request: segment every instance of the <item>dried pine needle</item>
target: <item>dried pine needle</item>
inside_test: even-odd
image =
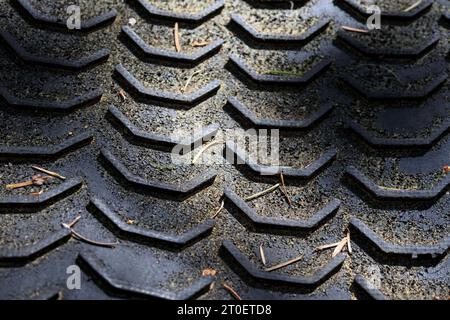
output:
[[[63,176],[55,172],[51,171],[48,170],[37,166],[31,166],[34,170],[39,171],[43,173],[45,173],[50,176],[52,176],[58,178],[62,180],[66,180],[66,177]]]
[[[219,213],[221,212],[224,207],[224,199],[221,203],[221,206],[219,207],[211,218],[212,219],[216,218]]]
[[[188,80],[187,80],[185,85],[181,91],[183,93],[185,93],[187,91],[188,87],[192,80],[194,76],[200,73],[201,71],[202,70],[198,70],[196,71],[189,76]]]
[[[319,251],[327,249],[334,248],[340,244],[340,242],[337,242],[335,243],[322,245],[316,248],[317,251]]]
[[[181,48],[179,34],[179,27],[178,23],[175,23],[174,30],[174,37],[175,47],[177,52],[181,52]]]
[[[206,151],[211,147],[219,144],[223,144],[224,142],[223,140],[220,140],[216,141],[212,141],[207,144],[201,148],[201,149],[197,155],[193,158],[192,163],[193,164],[194,164],[198,161],[202,154]]]
[[[302,255],[287,261],[279,264],[272,267],[268,268],[265,269],[266,272],[269,272],[283,268],[299,261],[304,257]]]
[[[222,286],[237,300],[242,300],[242,299],[238,293],[230,286],[225,283],[222,283]]]
[[[278,183],[273,186],[269,188],[255,194],[245,198],[244,200],[247,201],[251,201],[267,194],[274,191],[275,190],[280,187],[280,183]]]
[[[292,207],[292,202],[285,186],[284,177],[282,172],[280,172],[280,176],[281,184],[280,189],[286,198],[290,206]]]
[[[262,263],[265,267],[266,264],[266,259],[264,251],[262,244],[261,244],[259,248],[259,251]]]
[[[348,241],[347,235],[339,242],[332,254],[332,257],[334,257],[338,255],[343,249],[346,245]]]
[[[355,28],[347,26],[341,26],[342,29],[347,31],[361,33],[368,33],[369,31],[367,30]]]
[[[409,7],[404,10],[404,12],[408,12],[411,11],[417,7],[422,3],[422,0],[418,0],[418,1]]]

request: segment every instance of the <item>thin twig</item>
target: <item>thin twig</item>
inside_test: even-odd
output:
[[[283,173],[281,172],[280,171],[280,176],[281,184],[280,188],[282,192],[286,198],[290,206],[292,207],[292,202],[288,193],[285,185]]]
[[[43,168],[36,166],[31,166],[34,170],[41,171],[39,172],[45,173],[51,176],[58,178],[62,180],[66,180],[66,177],[63,176],[55,172],[47,170]]]
[[[211,218],[211,219],[215,219],[220,212],[221,212],[224,207],[224,200],[222,200],[221,205],[216,211],[214,214]]]
[[[355,28],[347,26],[341,26],[342,29],[347,31],[361,33],[368,33],[369,31],[367,30]]]
[[[216,141],[212,141],[207,144],[201,148],[201,149],[197,155],[193,157],[192,164],[195,164],[199,159],[203,153],[211,147],[218,144],[223,144],[224,142],[223,140],[220,140]]]
[[[177,52],[181,52],[181,48],[179,36],[179,28],[178,23],[175,23],[174,30],[174,37],[175,47]]]
[[[238,293],[231,287],[225,283],[222,283],[222,286],[237,300],[242,300],[242,299]]]
[[[6,185],[6,189],[8,190],[12,190],[20,188],[22,188],[35,185],[37,186],[41,186],[48,180],[53,178],[50,176],[46,176],[36,175],[32,177],[32,179],[27,181],[16,183]]]
[[[250,201],[260,197],[274,191],[275,190],[279,187],[280,187],[280,183],[277,183],[269,188],[255,194],[245,198],[244,200],[246,201]]]
[[[188,80],[187,80],[185,85],[181,91],[183,93],[185,93],[186,92],[188,87],[194,76],[200,73],[201,71],[202,70],[198,70],[194,72],[189,76]]]
[[[335,243],[322,245],[316,248],[316,251],[319,251],[331,248],[335,248],[336,246],[340,244],[340,242],[337,242]]]
[[[352,249],[350,236],[350,232],[347,228],[347,247],[348,251],[351,255],[352,252]]]
[[[262,263],[265,267],[266,264],[266,259],[264,251],[262,244],[261,244],[259,248],[259,251]]]
[[[64,227],[70,229],[81,219],[81,215],[78,216],[71,222],[67,224],[63,224]]]
[[[422,0],[418,0],[418,1],[409,7],[404,10],[404,12],[408,12],[411,11],[417,7],[422,3]]]
[[[304,257],[302,255],[287,261],[279,264],[272,267],[268,268],[265,269],[266,272],[269,272],[283,268],[299,261]]]
[[[72,236],[73,236],[79,240],[86,242],[93,245],[111,248],[116,248],[114,247],[118,244],[116,243],[107,243],[95,241],[87,238],[78,233],[72,229],[71,230]]]

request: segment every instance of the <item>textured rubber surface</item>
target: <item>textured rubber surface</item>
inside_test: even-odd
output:
[[[0,299],[108,299],[113,298],[232,299],[221,283],[229,284],[245,299],[443,299],[449,297],[450,196],[448,192],[450,178],[441,169],[450,164],[449,46],[449,1],[426,1],[405,12],[416,0],[374,1],[383,8],[382,29],[363,34],[341,30],[340,25],[364,28],[367,11],[360,0],[263,1],[255,0],[211,0],[193,1],[125,0],[81,1],[82,30],[69,31],[65,26],[70,0],[13,0],[0,2],[0,280]],[[244,149],[234,147],[230,129],[280,129],[280,168],[244,158]],[[173,146],[196,147],[196,155],[202,141],[214,138],[225,142],[210,147],[203,156],[210,164],[174,165],[170,152]],[[36,173],[30,165],[38,165],[68,177],[64,182],[54,179],[44,186],[8,191],[3,185],[27,180]],[[248,203],[244,198],[278,183],[282,171],[294,206],[290,207],[280,189]],[[114,248],[103,248],[76,240],[62,225],[82,215],[74,230],[96,241],[118,243]],[[340,241],[349,228],[353,251],[331,257],[332,250],[316,251],[315,247]],[[78,264],[82,271],[82,290],[67,290],[67,266]],[[261,261],[259,246],[263,246],[268,267],[301,255],[304,259],[288,267],[268,273]],[[178,22],[182,52],[174,50],[173,23]],[[231,152],[240,164],[227,164],[223,156]],[[206,267],[217,271],[215,278],[201,276]],[[223,199],[224,209],[212,219]],[[208,45],[197,47],[192,43],[208,41]]]

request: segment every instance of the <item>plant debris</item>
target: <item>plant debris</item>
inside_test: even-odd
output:
[[[322,245],[316,248],[317,252],[326,249],[335,248],[332,254],[332,257],[335,257],[337,255],[347,246],[347,250],[350,254],[352,253],[352,249],[350,241],[350,231],[347,229],[345,237],[340,241],[335,243]]]
[[[247,197],[243,200],[247,201],[251,201],[267,194],[272,192],[278,188],[280,187],[280,183],[278,183],[269,188],[255,194]]]
[[[33,169],[41,172],[53,177],[55,177],[62,180],[66,180],[66,177],[63,176],[55,172],[47,170],[43,168],[36,166],[31,166]]]
[[[134,225],[135,224],[135,220],[129,219],[128,219],[126,223],[129,225]]]
[[[196,47],[203,47],[208,45],[212,42],[210,41],[196,41],[192,42],[191,46]]]
[[[283,268],[299,261],[303,258],[303,255],[301,255],[285,262],[279,264],[272,267],[268,268],[265,269],[266,272],[269,272]]]
[[[128,24],[132,26],[134,26],[137,22],[135,18],[131,18],[128,20]]]
[[[121,97],[123,101],[126,101],[127,99],[126,95],[124,91],[125,90],[120,89],[118,93],[120,97]]]
[[[411,11],[417,7],[422,3],[422,0],[418,0],[418,1],[409,7],[404,10],[404,12],[408,12]]]
[[[181,52],[181,48],[179,34],[179,27],[178,22],[176,22],[174,28],[174,37],[175,47],[177,52]]]
[[[286,198],[288,202],[290,207],[292,207],[292,202],[286,188],[283,174],[284,173],[280,172],[280,178],[281,182],[280,189]]]
[[[443,167],[443,172],[445,173],[449,173],[450,171],[450,166],[448,165],[447,165]]]
[[[207,268],[202,271],[202,276],[206,277],[210,276],[214,276],[218,273],[217,272],[215,269],[209,268]]]
[[[37,196],[38,196],[42,195],[44,191],[42,190],[41,190],[37,192],[31,192],[30,195]]]
[[[265,267],[266,264],[266,260],[264,250],[262,244],[261,244],[259,248],[259,251],[262,263]]]
[[[347,26],[341,26],[342,29],[347,31],[361,33],[368,33],[369,31],[367,30],[355,28]]]
[[[221,212],[224,207],[224,205],[225,201],[223,199],[220,206],[221,207],[219,207],[211,218],[212,219],[216,218],[219,213]]]
[[[195,164],[199,159],[203,153],[211,147],[215,145],[222,144],[225,142],[222,140],[218,140],[216,141],[210,141],[209,143],[202,147],[198,154],[195,156],[194,157],[192,161],[192,164]]]
[[[67,224],[66,223],[62,223],[63,227],[70,230],[72,237],[76,239],[87,243],[90,244],[103,247],[113,248],[118,244],[116,243],[107,243],[95,241],[87,238],[82,235],[74,230],[73,231],[73,227],[81,218],[81,216],[79,216],[76,218],[71,222]]]
[[[242,300],[242,299],[238,293],[231,287],[225,283],[222,283],[222,286],[237,300]]]
[[[26,181],[12,184],[5,185],[7,190],[12,190],[20,188],[22,188],[30,186],[41,186],[48,180],[52,179],[52,177],[48,176],[34,175],[31,180]]]
[[[185,85],[181,91],[183,93],[185,93],[187,91],[188,87],[194,76],[200,73],[201,71],[202,70],[198,70],[194,72],[189,76],[189,78],[187,80]]]

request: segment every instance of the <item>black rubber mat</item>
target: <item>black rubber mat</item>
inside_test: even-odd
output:
[[[70,0],[4,0],[0,4],[0,299],[82,299],[151,298],[174,299],[234,299],[223,283],[234,289],[244,299],[448,299],[450,278],[448,253],[450,245],[450,177],[446,165],[450,165],[449,28],[450,2],[426,0],[375,1],[351,0],[272,1],[252,0],[101,0],[80,0],[81,29],[69,30],[66,25]],[[248,129],[279,129],[280,167],[245,158],[247,145],[236,146],[230,136]],[[364,32],[370,3],[381,7],[381,29]],[[81,288],[73,290],[66,285],[73,265],[81,269]],[[34,165],[64,176],[45,180],[42,184]],[[350,243],[339,252],[318,247],[339,242],[349,235]],[[196,148],[176,158],[190,159],[183,164],[174,163],[173,148]],[[251,201],[245,198],[281,183],[281,171],[285,185]],[[34,177],[32,186],[10,190],[5,185],[28,181]],[[266,269],[300,256],[297,262],[273,271]],[[227,153],[239,161],[235,164],[225,162]],[[81,216],[71,229],[62,226]],[[192,163],[192,157],[201,153],[203,161]],[[180,50],[176,50],[175,35],[179,38]]]

